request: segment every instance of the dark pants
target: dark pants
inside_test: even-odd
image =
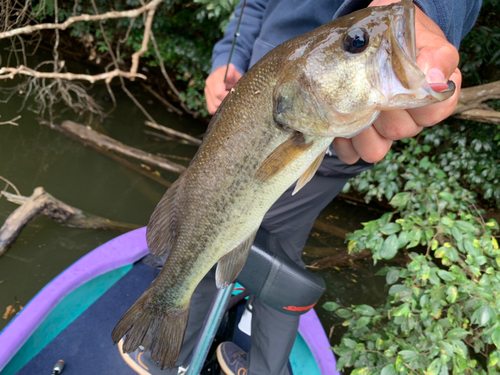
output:
[[[326,177],[317,175],[294,196],[291,195],[294,187],[289,188],[271,208],[265,216],[261,226],[275,236],[289,257],[298,264],[304,266],[301,256],[302,250],[315,220],[323,208],[339,193],[349,177],[345,175],[341,177]],[[249,375],[288,375],[287,362],[297,334],[299,317],[286,315],[267,306],[258,300],[254,298],[252,314],[251,348],[248,354],[249,364]],[[198,286],[192,296],[189,320],[182,349],[176,365],[187,366],[189,360],[216,290],[215,283],[215,273],[212,269],[205,277]],[[177,374],[177,368],[172,371],[165,370],[162,374]]]

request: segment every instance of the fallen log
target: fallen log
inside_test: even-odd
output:
[[[452,115],[460,119],[468,120],[486,123],[500,124],[500,113],[489,107],[485,102],[489,100],[500,99],[500,81],[490,83],[462,89],[460,95],[458,103]]]
[[[116,222],[99,216],[93,215],[71,206],[55,198],[44,190],[42,187],[37,187],[30,197],[26,197],[5,192],[2,193],[8,200],[21,206],[14,211],[6,220],[0,230],[0,256],[2,256],[14,242],[29,221],[38,216],[43,215],[64,226],[88,229],[97,229],[112,230],[121,232],[125,232],[141,227],[134,224]]]
[[[172,162],[168,160],[141,150],[128,146],[105,135],[80,124],[75,123],[71,121],[65,121],[61,124],[61,128],[85,141],[90,142],[96,145],[100,148],[113,151],[138,160],[151,165],[172,172],[181,173],[187,168],[183,166]]]
[[[43,119],[38,119],[39,123],[48,126],[52,129],[60,132],[68,137],[94,149],[100,153],[121,164],[163,185],[167,187],[171,186],[172,183],[166,180],[156,173],[143,168],[123,158],[116,154],[109,151],[105,148],[99,145],[81,138],[69,131],[63,128],[59,125],[51,123]]]

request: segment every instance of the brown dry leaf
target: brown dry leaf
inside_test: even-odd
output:
[[[6,310],[2,317],[5,320],[9,318],[12,315],[16,313],[16,311],[13,305],[8,305],[10,306],[7,306]]]

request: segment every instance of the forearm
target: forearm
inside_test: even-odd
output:
[[[243,15],[236,44],[231,61],[239,72],[243,73],[247,70],[252,52],[254,42],[258,35],[260,30],[262,21],[268,0],[247,0],[245,7],[243,10]],[[234,36],[237,30],[237,25],[240,14],[242,10],[243,0],[240,1],[235,11],[234,17],[230,22],[224,34],[224,36],[214,47],[212,58],[212,72],[218,68],[227,64]]]

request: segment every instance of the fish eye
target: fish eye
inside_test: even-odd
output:
[[[343,46],[344,50],[351,53],[360,53],[365,50],[369,43],[369,36],[366,30],[359,28],[355,28],[357,29],[352,29],[347,32],[344,37]]]

